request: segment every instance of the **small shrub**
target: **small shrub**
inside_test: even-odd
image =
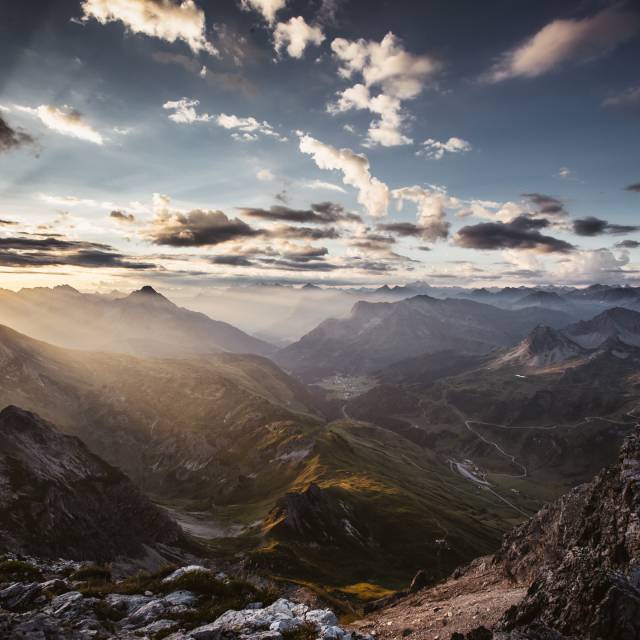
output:
[[[281,632],[282,638],[284,640],[315,640],[318,635],[318,630],[316,626],[310,623],[306,622],[295,628]]]
[[[86,565],[72,573],[70,577],[72,580],[96,583],[105,582],[111,582],[111,571],[109,567],[100,565],[95,565]]]
[[[5,560],[0,563],[0,581],[5,580],[9,580],[36,581],[42,579],[42,573],[38,568],[26,562],[17,560]]]

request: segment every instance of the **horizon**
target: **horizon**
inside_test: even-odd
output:
[[[383,4],[372,17],[367,3],[327,0],[311,3],[257,0],[211,2],[132,0],[130,11],[101,0],[62,0],[54,10],[43,0],[28,6],[4,3],[0,51],[7,62],[0,76],[0,267],[3,287],[11,289],[68,284],[86,292],[138,288],[144,284],[186,293],[261,281],[340,288],[398,286],[421,280],[442,287],[640,285],[640,127],[640,88],[635,70],[640,59],[640,11],[633,2],[521,2],[516,10],[501,1],[439,5]]]

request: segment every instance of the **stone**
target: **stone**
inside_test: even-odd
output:
[[[18,582],[11,585],[0,592],[0,604],[5,608],[12,610],[23,609],[28,607],[42,592],[42,586],[38,583],[26,583]]]
[[[192,573],[201,573],[212,574],[211,570],[203,566],[199,565],[190,565],[179,568],[164,578],[161,583],[168,584],[177,580],[187,574]]]

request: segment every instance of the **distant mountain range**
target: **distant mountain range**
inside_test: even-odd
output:
[[[34,414],[10,405],[0,412],[0,549],[52,558],[63,557],[104,561],[122,557],[141,557],[156,545],[179,545],[185,542],[184,536],[176,524],[159,508],[142,495],[123,473],[90,452],[79,439],[59,433],[53,425]]]
[[[558,327],[568,324],[572,317],[560,310],[532,307],[515,310],[506,310],[470,300],[454,299],[441,300],[422,295],[392,303],[357,302],[348,318],[327,320],[297,342],[278,352],[274,357],[279,364],[308,380],[312,380],[336,373],[355,374],[370,374],[381,368],[410,357],[449,349],[458,353],[477,354],[486,353],[495,348],[513,345],[538,324],[545,324]]]
[[[64,347],[162,357],[178,357],[218,353],[224,351],[265,355],[275,350],[271,345],[249,335],[227,323],[214,320],[207,316],[178,306],[148,286],[121,298],[83,294],[68,286],[52,288],[24,289],[16,293],[4,290],[0,291],[0,323],[14,328],[36,338]]]

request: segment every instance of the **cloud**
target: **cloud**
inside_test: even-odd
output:
[[[193,124],[199,122],[213,122],[224,129],[233,131],[232,138],[241,141],[255,141],[260,136],[272,137],[282,142],[287,141],[287,138],[281,135],[266,121],[259,121],[253,117],[242,117],[222,113],[214,116],[207,113],[197,113],[196,108],[201,104],[199,100],[184,97],[179,100],[163,103],[163,109],[174,111],[167,117],[178,124]]]
[[[633,192],[637,192],[640,193],[640,182],[625,186],[625,190]]]
[[[370,123],[367,140],[370,145],[395,146],[412,143],[411,139],[402,132],[407,117],[402,110],[402,101],[412,99],[421,93],[427,78],[432,75],[441,67],[435,59],[425,55],[415,55],[405,50],[401,41],[391,31],[379,42],[361,39],[353,41],[342,38],[335,38],[330,46],[340,65],[339,75],[347,80],[357,74],[363,81],[338,93],[338,100],[328,106],[329,113],[340,113],[355,109],[366,109],[380,117]],[[373,88],[378,88],[380,93],[372,94]]]
[[[404,237],[418,237],[422,235],[423,229],[419,226],[413,223],[405,222],[398,222],[396,223],[379,224],[375,227],[381,231]]]
[[[390,195],[398,201],[398,209],[401,209],[404,200],[417,204],[417,216],[418,224],[421,229],[421,235],[425,240],[434,241],[448,237],[450,224],[446,219],[446,209],[450,206],[458,206],[457,201],[440,190],[429,190],[416,185],[393,190]]]
[[[357,200],[372,217],[384,217],[387,213],[390,195],[388,186],[370,174],[370,165],[366,155],[358,154],[347,148],[339,149],[321,142],[308,135],[300,134],[299,147],[300,151],[311,156],[320,169],[341,171],[343,175],[343,183],[353,187],[358,191]]]
[[[167,117],[173,121],[180,124],[191,124],[197,122],[208,122],[214,118],[208,114],[197,114],[195,107],[199,106],[201,101],[184,97],[176,101],[168,101],[163,104],[163,109],[175,111]]]
[[[217,255],[209,258],[209,261],[214,264],[221,265],[234,266],[247,267],[252,266],[255,264],[245,256],[237,255]]]
[[[637,13],[611,8],[607,8],[591,16],[580,19],[557,19],[547,25],[518,47],[504,54],[483,79],[492,82],[498,82],[517,77],[535,77],[549,72],[566,62],[578,62],[588,60],[605,54],[621,43],[631,38],[640,29],[640,19]]]
[[[312,26],[307,24],[302,16],[293,17],[287,22],[282,22],[278,23],[274,31],[274,45],[276,53],[280,54],[282,49],[286,47],[287,55],[298,59],[302,58],[305,50],[308,45],[312,44],[319,46],[325,39],[322,29],[318,26]]]
[[[318,180],[314,180],[304,183],[304,187],[315,190],[327,190],[345,193],[345,190],[341,187],[332,183],[327,182]]]
[[[17,225],[20,224],[16,221],[9,220],[5,219],[0,219],[0,226],[10,226]]]
[[[640,108],[640,86],[632,87],[617,95],[609,97],[603,102],[603,106],[626,109],[633,109]]]
[[[142,270],[157,268],[155,264],[139,261],[121,254],[108,245],[99,243],[71,240],[58,236],[46,236],[34,234],[26,234],[15,237],[0,237],[0,265],[6,267],[76,266],[90,268],[112,268]]]
[[[286,7],[286,0],[240,0],[241,6],[244,10],[254,10],[260,13],[268,24],[272,25],[275,21],[277,12]]]
[[[554,267],[554,275],[559,281],[579,283],[610,282],[619,283],[621,277],[625,273],[623,267],[629,263],[629,257],[627,252],[623,251],[617,256],[607,249],[577,251]]]
[[[361,222],[360,216],[346,211],[341,205],[329,202],[312,204],[310,209],[304,210],[297,210],[284,206],[276,205],[267,210],[259,208],[240,208],[239,211],[244,215],[255,218],[272,221],[281,221],[301,223],[326,224],[330,224],[344,222]]]
[[[29,134],[19,129],[15,129],[9,125],[7,121],[0,114],[0,153],[3,153],[21,148],[27,146],[35,144],[35,139]]]
[[[274,239],[297,240],[305,240],[312,241],[330,239],[338,239],[341,237],[339,232],[333,227],[325,227],[317,228],[285,225],[281,225],[269,229],[265,234]]]
[[[216,124],[225,129],[233,131],[232,136],[234,139],[242,141],[253,141],[257,139],[259,135],[273,137],[282,142],[288,141],[286,137],[282,136],[266,121],[259,121],[253,117],[241,117],[234,115],[228,115],[223,113],[215,117]]]
[[[538,193],[523,193],[522,197],[526,198],[529,202],[537,207],[537,213],[546,216],[568,216],[568,212],[566,210],[563,202],[558,198],[544,194]]]
[[[612,224],[605,220],[590,216],[584,218],[573,220],[573,230],[577,235],[584,236],[596,236],[604,234],[618,234],[631,233],[640,230],[640,226],[622,225]]]
[[[198,7],[193,0],[176,1],[172,0],[83,0],[81,7],[83,14],[81,19],[84,23],[94,18],[102,25],[112,22],[122,22],[131,32],[161,39],[171,43],[182,41],[195,53],[205,52],[211,55],[218,55],[218,50],[206,39],[206,23],[204,11]]]
[[[242,238],[254,237],[260,233],[238,218],[230,219],[223,211],[195,210],[187,212],[174,211],[164,208],[157,213],[152,226],[147,232],[148,237],[154,244],[177,247],[192,247],[211,246]]]
[[[461,247],[485,250],[502,250],[507,249],[530,250],[540,253],[550,253],[554,252],[567,253],[574,249],[573,245],[559,239],[542,234],[539,230],[550,225],[548,220],[535,219],[522,215],[507,223],[499,222],[489,222],[466,226],[460,229],[456,237],[456,244]]]
[[[423,142],[423,149],[418,152],[418,155],[424,155],[429,158],[438,160],[443,158],[446,153],[464,153],[468,152],[472,149],[472,145],[469,142],[457,137],[451,137],[445,142],[440,142],[430,138]]]
[[[60,108],[48,105],[41,105],[35,108],[25,106],[15,105],[15,109],[22,112],[38,118],[47,128],[60,134],[100,145],[104,144],[104,139],[102,135],[89,124],[85,120],[81,113],[73,109],[67,105],[64,105]]]
[[[128,224],[135,223],[135,215],[126,213],[120,210],[115,210],[110,212],[110,218],[114,219],[118,222]]]
[[[258,170],[256,174],[257,179],[261,181],[270,181],[274,180],[274,176],[273,173],[268,169],[265,168]]]
[[[625,249],[634,249],[640,247],[640,241],[632,240],[627,239],[619,242],[615,245],[616,248]]]

